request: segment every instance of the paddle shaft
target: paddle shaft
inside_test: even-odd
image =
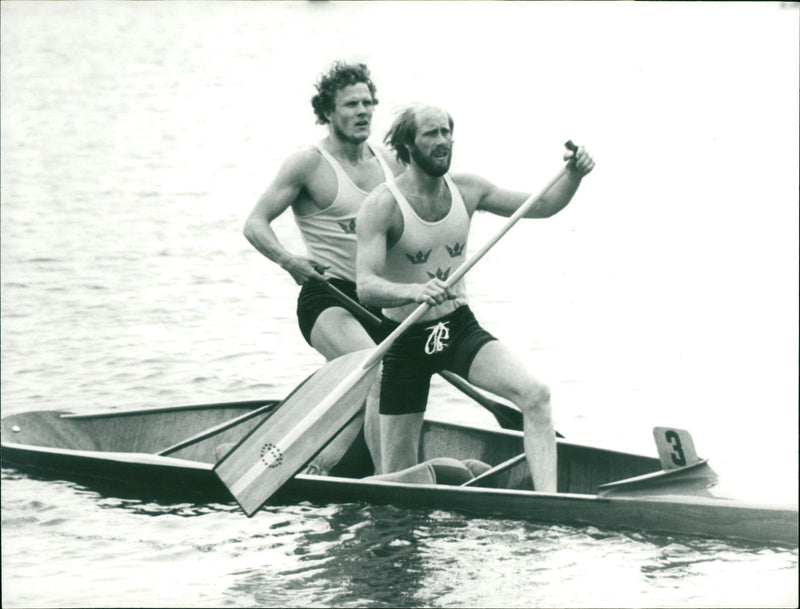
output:
[[[558,173],[541,191],[528,197],[510,217],[504,226],[470,258],[455,270],[445,283],[446,288],[452,288],[530,209],[536,202],[567,174],[569,167],[567,163]],[[418,321],[432,306],[427,303],[422,303],[390,334],[377,346],[372,356],[364,365],[365,369],[373,366],[383,358],[397,338]],[[569,141],[566,146],[572,149]]]
[[[522,453],[495,466],[476,477],[461,484],[460,486],[475,486],[489,478],[507,470],[526,459],[526,453]]]

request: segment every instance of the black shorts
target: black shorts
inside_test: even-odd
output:
[[[296,309],[299,327],[303,336],[308,344],[311,344],[310,335],[316,320],[323,311],[330,307],[339,307],[346,308],[337,298],[326,290],[321,282],[311,281],[303,285],[298,297]],[[356,284],[350,281],[333,278],[329,282],[354,301],[359,302],[357,297]],[[380,325],[373,326],[354,315],[376,343],[381,341],[387,334],[384,328]],[[371,313],[379,318],[383,319],[379,308],[361,305]]]
[[[449,370],[465,378],[475,357],[482,346],[497,339],[481,327],[468,306],[464,305],[444,317],[414,325],[396,340],[383,359],[383,367],[380,398],[380,413],[393,415],[424,412],[427,404],[431,375],[442,370]],[[384,325],[393,330],[398,324],[386,319]]]

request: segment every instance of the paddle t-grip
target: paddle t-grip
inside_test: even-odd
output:
[[[564,144],[567,149],[573,152],[573,157],[568,161],[574,163],[577,157],[578,147],[570,138]]]

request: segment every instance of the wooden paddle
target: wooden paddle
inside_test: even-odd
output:
[[[491,413],[502,428],[518,431],[523,431],[523,420],[521,411],[514,407],[499,402],[476,387],[460,376],[450,371],[444,370],[439,373],[446,381],[482,406]],[[381,319],[329,282],[325,280],[322,287],[335,298],[359,321],[372,328],[380,327]],[[556,432],[557,437],[563,437],[560,433]]]
[[[461,484],[460,486],[486,486],[488,480],[505,471],[526,459],[526,453],[522,453],[497,465],[477,476]]]
[[[257,426],[215,466],[214,471],[248,516],[252,516],[281,486],[304,466],[345,425],[358,413],[377,374],[378,365],[395,340],[422,317],[431,306],[423,302],[385,339],[376,347],[346,354],[327,363],[277,409],[268,421]],[[568,163],[539,193],[530,196],[508,220],[501,230],[450,276],[445,284],[449,289],[459,281],[522,217],[568,170]]]

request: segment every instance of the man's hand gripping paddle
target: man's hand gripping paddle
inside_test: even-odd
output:
[[[214,471],[248,516],[254,515],[267,500],[311,459],[359,412],[378,372],[380,362],[395,340],[420,319],[431,306],[424,302],[376,347],[347,354],[330,361],[299,387],[279,406],[274,414],[256,427],[218,462]],[[445,286],[450,289],[481,259],[568,170],[568,163],[540,192],[528,198],[508,220],[501,230],[448,278]],[[575,147],[570,140],[565,146],[574,151]]]

